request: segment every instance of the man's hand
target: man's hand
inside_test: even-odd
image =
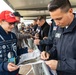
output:
[[[11,72],[17,70],[19,67],[16,65],[12,63],[8,63],[8,67],[7,65],[8,71],[10,71]]]
[[[35,39],[34,42],[34,44],[39,45],[40,40],[39,39]]]
[[[37,32],[34,37],[35,39],[39,39],[39,34]]]
[[[41,59],[45,60],[49,59],[50,55],[50,54],[44,51],[42,52],[41,53]]]
[[[29,53],[33,52],[33,49],[30,49],[29,47],[28,52]]]
[[[45,37],[42,39],[47,39],[49,37]]]
[[[56,70],[58,62],[57,60],[48,60],[50,61],[45,61],[45,62],[52,70]]]

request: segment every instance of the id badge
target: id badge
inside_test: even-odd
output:
[[[8,62],[11,62],[15,64],[16,62],[16,58],[15,60],[14,53],[13,52],[9,52],[8,55]]]
[[[8,61],[9,62],[11,62],[15,64],[16,63],[15,58],[16,57],[11,57],[13,58],[9,58]]]

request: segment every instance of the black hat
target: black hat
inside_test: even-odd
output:
[[[15,16],[22,17],[24,16],[21,16],[19,12],[15,12],[13,13]]]

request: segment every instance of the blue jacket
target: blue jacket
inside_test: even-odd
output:
[[[74,19],[68,28],[58,28],[57,32],[55,36],[55,41],[56,39],[54,47],[51,49],[49,53],[50,53],[52,58],[55,59],[59,60],[58,61],[57,70],[58,75],[76,75],[76,18],[74,18]]]
[[[0,25],[0,75],[16,75],[18,72],[18,70],[11,72],[8,71],[7,66],[9,62],[10,57],[11,58],[15,58],[16,59],[15,63],[17,64],[18,62],[18,58],[17,58],[20,54],[25,53],[26,53],[26,50],[21,50],[23,49],[19,50],[17,48],[17,39],[14,33],[10,32],[8,34],[4,31],[2,27]],[[10,54],[11,54],[11,55],[10,56]]]

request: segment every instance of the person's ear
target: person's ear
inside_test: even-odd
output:
[[[69,13],[73,13],[73,9],[71,7],[69,10]]]

